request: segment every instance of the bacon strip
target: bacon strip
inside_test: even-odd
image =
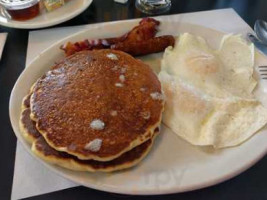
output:
[[[160,22],[152,18],[145,18],[140,21],[138,26],[135,27],[130,31],[123,36],[121,37],[125,38],[118,42],[126,42],[135,41],[135,42],[147,40],[151,38],[155,37],[155,36],[157,32],[157,27],[159,26]]]
[[[157,31],[157,27],[159,26],[160,22],[152,18],[145,18],[140,21],[138,26],[134,27],[131,31],[119,37],[115,38],[111,38],[88,40],[87,38],[86,40],[73,43],[69,42],[59,48],[65,52],[66,57],[80,51],[85,50],[101,49],[110,48],[124,51],[134,56],[137,55],[144,55],[157,52],[162,51],[169,45],[174,45],[174,39],[172,36],[168,36],[155,38]]]
[[[165,50],[166,47],[170,46],[174,46],[175,40],[173,36],[168,35],[166,36],[155,37],[145,41],[141,41],[137,43],[135,42],[120,42],[115,44],[111,46],[111,50],[112,49],[123,51],[135,56],[147,55],[148,54],[160,52]]]

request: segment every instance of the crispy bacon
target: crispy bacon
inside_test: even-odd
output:
[[[69,42],[68,42],[60,47],[65,53],[66,56],[68,56],[80,51],[84,50],[88,50],[99,49],[109,48],[111,44],[107,43],[109,42],[104,39],[102,39],[90,40],[90,41],[86,39],[86,40],[73,43]]]
[[[173,36],[167,35],[168,36],[163,36],[151,38],[147,40],[138,42],[139,43],[133,42],[126,42],[128,43],[123,42],[117,43],[111,46],[111,50],[112,49],[123,51],[135,56],[147,55],[148,54],[160,52],[165,50],[166,47],[170,46],[174,46],[174,44],[175,40]]]
[[[152,18],[145,18],[140,21],[138,26],[134,27],[131,31],[119,37],[115,38],[111,38],[88,40],[87,38],[86,40],[73,43],[69,42],[60,47],[65,53],[67,57],[68,56],[80,51],[85,50],[102,49],[109,48],[121,50],[129,53],[132,55],[143,55],[156,52],[163,51],[166,47],[170,45],[174,46],[174,38],[171,36],[161,37],[155,38],[157,31],[157,27],[159,26],[160,22]]]
[[[135,41],[135,42],[147,40],[151,38],[155,37],[155,36],[157,32],[157,27],[159,26],[160,22],[152,18],[145,18],[140,21],[138,26],[134,27],[131,31],[127,33],[123,36],[122,37],[126,38],[118,42],[131,42]]]

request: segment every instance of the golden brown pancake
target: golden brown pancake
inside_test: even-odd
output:
[[[52,148],[76,156],[80,159],[90,159],[102,161],[108,161],[116,158],[151,138],[155,129],[160,125],[164,102],[162,98],[160,82],[149,66],[127,54],[119,51],[111,50],[96,50],[94,51],[85,51],[77,53],[67,58],[59,63],[38,80],[32,91],[31,102],[31,119],[36,122],[38,130]],[[97,144],[92,146],[90,142],[94,142],[98,140]]]
[[[81,171],[96,172],[96,171],[109,172],[116,171],[132,167],[139,163],[148,153],[150,151],[155,135],[153,138],[146,141],[140,145],[127,152],[124,153],[117,158],[110,161],[106,161],[102,162],[103,161],[87,160],[81,160],[74,156],[64,152],[57,151],[48,145],[44,138],[42,136],[33,142],[32,147],[32,151],[39,157],[47,162],[69,169],[77,171]]]
[[[30,103],[31,93],[29,94],[24,97],[22,105],[22,109],[27,108],[31,107],[30,106]]]
[[[24,97],[22,104],[22,111],[21,113],[19,125],[20,125],[20,130],[22,131],[23,135],[24,138],[30,143],[31,143],[35,140],[41,136],[39,132],[36,128],[36,122],[32,121],[30,117],[31,112],[30,107],[30,99],[31,93]]]
[[[30,111],[29,104],[25,104],[25,107],[22,113],[20,122],[24,137],[32,144],[32,150],[37,156],[50,163],[58,165],[65,168],[77,171],[87,171],[92,172],[99,171],[108,172],[120,170],[132,167],[141,161],[147,154],[152,146],[152,143],[156,134],[158,134],[159,130],[158,127],[154,134],[153,139],[150,139],[138,146],[127,152],[126,152],[117,158],[111,161],[104,162],[91,160],[81,160],[74,156],[66,153],[58,151],[49,146],[45,140],[41,135],[36,128],[36,123],[30,119]],[[26,103],[27,99],[26,97],[23,103]]]
[[[22,132],[24,137],[27,141],[31,143],[35,140],[41,136],[39,132],[36,128],[36,122],[32,121],[30,117],[30,112],[31,114],[30,108],[26,108],[22,111],[20,121],[20,128]]]

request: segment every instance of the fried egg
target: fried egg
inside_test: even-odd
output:
[[[245,41],[239,36],[228,35],[223,38],[220,46],[218,50],[211,49],[203,38],[186,33],[180,36],[176,43],[174,48],[169,47],[165,52],[162,60],[161,71],[159,75],[166,98],[165,111],[163,115],[163,122],[182,138],[194,145],[211,145],[216,148],[220,148],[238,145],[249,138],[267,123],[267,110],[263,107],[259,101],[254,98],[252,92],[257,82],[253,79],[254,49],[253,45],[247,45]]]

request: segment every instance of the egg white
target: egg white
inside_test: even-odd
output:
[[[253,45],[247,45],[240,36],[235,36],[229,35],[224,37],[218,50],[211,49],[203,38],[186,33],[180,36],[176,43],[174,48],[169,47],[165,52],[162,60],[161,71],[159,75],[166,98],[165,111],[163,115],[163,122],[182,138],[195,145],[211,145],[217,148],[233,146],[240,144],[249,138],[267,123],[267,110],[263,107],[259,101],[254,98],[252,92],[257,82],[253,79],[254,49]]]

